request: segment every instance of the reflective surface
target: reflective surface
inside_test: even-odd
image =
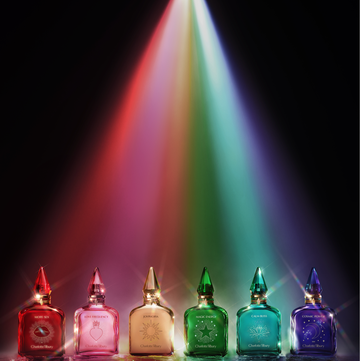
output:
[[[50,360],[59,361],[74,361],[79,360],[108,361],[120,360],[129,361],[147,361],[145,360],[154,361],[168,361],[205,360],[210,358],[201,358],[185,357],[174,354],[173,356],[169,357],[162,357],[158,356],[150,357],[145,357],[126,355],[120,355],[109,357],[82,357],[67,356],[63,357],[53,358]],[[234,355],[230,356],[220,357],[214,357],[210,359],[215,360],[238,361],[267,360],[271,360],[286,361],[286,360],[297,361],[357,361],[359,356],[351,356],[347,355],[328,357],[316,357],[296,356],[289,354],[285,356],[271,357],[262,358],[256,357],[239,357]],[[11,361],[15,360],[20,361],[25,361],[29,359],[23,357],[15,358],[7,357],[9,358],[0,358],[0,361]],[[32,361],[39,360],[44,360],[44,358],[33,358]]]

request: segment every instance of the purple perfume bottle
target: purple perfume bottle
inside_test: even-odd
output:
[[[322,296],[322,288],[315,268],[312,268],[305,288],[305,306],[297,308],[292,312],[290,321],[291,323],[291,353],[297,355],[307,355],[330,356],[335,354],[337,349],[336,340],[336,314],[334,310],[321,304]]]
[[[119,314],[115,309],[105,305],[105,288],[98,268],[96,267],[88,287],[89,296],[87,305],[76,310],[74,317],[74,347],[76,355],[89,356],[109,356],[118,354],[119,334]]]

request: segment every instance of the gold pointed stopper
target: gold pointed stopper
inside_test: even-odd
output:
[[[156,294],[160,295],[160,291],[161,291],[160,287],[158,283],[156,275],[154,270],[153,267],[150,267],[145,283],[143,289],[143,293],[146,294]]]

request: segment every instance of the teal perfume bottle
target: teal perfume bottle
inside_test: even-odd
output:
[[[250,288],[251,296],[251,305],[240,309],[237,313],[237,354],[245,356],[275,356],[280,354],[281,350],[281,314],[279,310],[267,304],[267,287],[261,270],[258,266]]]
[[[190,356],[199,357],[223,356],[227,354],[228,334],[228,314],[224,309],[215,305],[213,296],[214,288],[208,270],[204,267],[197,291],[198,295],[198,305],[188,309],[184,315],[184,328],[185,344],[186,348],[185,355]]]

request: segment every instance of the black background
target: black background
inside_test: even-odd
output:
[[[98,120],[97,115],[115,101],[112,97],[114,87],[121,89],[129,80],[133,68],[145,47],[167,3],[162,0],[147,1],[133,0],[108,3],[61,3],[55,4],[9,3],[1,5],[2,71],[2,191],[3,221],[2,262],[10,265],[26,257],[29,241],[46,213],[84,139]],[[236,77],[246,77],[262,103],[287,151],[302,177],[302,181],[331,236],[328,247],[337,247],[340,265],[348,268],[354,278],[354,287],[358,287],[358,79],[358,3],[354,1],[337,3],[322,1],[309,2],[297,1],[268,1],[208,0],[207,3]]]

